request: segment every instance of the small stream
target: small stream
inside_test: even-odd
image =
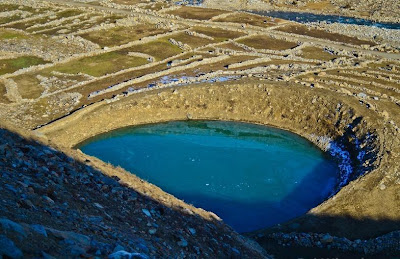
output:
[[[276,11],[265,11],[247,10],[243,10],[255,14],[277,18],[304,23],[320,22],[335,23],[349,24],[369,26],[388,29],[400,29],[400,23],[378,22],[371,20],[366,19],[335,15],[316,14],[305,12]],[[204,0],[183,0],[175,3],[181,5],[201,6]]]
[[[352,24],[357,25],[372,26],[380,28],[391,29],[400,29],[400,23],[393,23],[377,22],[370,20],[343,16],[333,15],[328,15],[308,13],[289,12],[283,11],[250,11],[251,13],[277,18],[294,21],[301,23],[322,22],[333,23]]]

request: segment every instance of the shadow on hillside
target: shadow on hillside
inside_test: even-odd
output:
[[[251,249],[234,236],[230,228],[216,220],[211,222],[179,206],[169,207],[148,196],[137,193],[114,176],[108,176],[81,161],[62,152],[40,143],[35,136],[17,129],[5,130],[0,121],[0,209],[0,218],[8,219],[18,224],[37,225],[79,235],[80,239],[75,244],[84,250],[85,257],[98,257],[96,250],[101,249],[101,256],[111,254],[116,246],[123,245],[126,250],[148,254],[150,249],[157,243],[156,239],[167,241],[170,251],[164,255],[180,254],[182,248],[177,241],[186,240],[190,244],[184,249],[186,255],[196,256],[198,253],[195,247],[201,251],[213,250],[213,258],[235,258],[235,252],[231,247],[236,247],[245,258],[262,258],[261,252]],[[24,239],[13,234],[0,224],[0,235],[5,235],[14,242],[27,258],[41,258],[41,251],[60,257],[75,258],[80,256],[70,254],[63,245],[58,244],[67,237],[50,235],[29,236]],[[157,222],[158,232],[154,235],[148,234],[149,222]],[[191,234],[187,228],[195,228],[197,233]],[[103,245],[97,246],[99,239]],[[91,240],[88,246],[87,239]],[[215,237],[215,242],[210,241]]]

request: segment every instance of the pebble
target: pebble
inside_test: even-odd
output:
[[[331,235],[327,234],[326,234],[322,237],[321,242],[324,243],[329,243],[333,242],[333,237]]]
[[[196,230],[194,228],[190,228],[188,229],[192,235],[195,235],[196,234]]]
[[[1,218],[0,220],[0,224],[3,229],[5,230],[9,230],[19,234],[21,236],[25,238],[26,236],[27,238],[27,234],[24,229],[21,225],[10,220],[5,218]]]
[[[113,253],[120,252],[118,251],[123,251],[126,249],[124,247],[118,244],[117,244],[113,251]]]
[[[31,224],[31,229],[40,234],[46,237],[48,237],[47,233],[45,229],[42,225],[36,224],[32,225]]]
[[[188,245],[188,243],[185,239],[181,238],[181,239],[177,244],[181,247],[187,247]]]
[[[150,211],[146,209],[142,209],[142,211],[146,216],[151,217],[152,217],[150,212],[148,212]]]
[[[149,257],[147,255],[139,253],[131,253],[124,251],[119,251],[114,253],[113,253],[108,256],[108,259],[135,259],[133,258],[142,259],[148,259]]]
[[[11,258],[16,258],[16,259],[24,257],[22,252],[19,248],[15,246],[14,242],[3,235],[0,235],[0,257],[5,256]]]
[[[93,203],[94,206],[99,209],[104,209],[104,207],[98,203]]]

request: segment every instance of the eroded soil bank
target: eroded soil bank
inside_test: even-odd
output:
[[[242,121],[273,126],[294,132],[310,140],[320,147],[336,156],[341,162],[341,182],[338,186],[338,193],[305,215],[288,224],[256,233],[256,237],[261,237],[270,231],[289,232],[293,231],[323,233],[328,232],[333,235],[347,237],[351,239],[370,238],[396,230],[400,228],[399,199],[399,129],[385,120],[382,116],[361,103],[355,98],[339,92],[334,92],[321,88],[314,88],[282,82],[270,83],[249,79],[239,83],[235,82],[197,85],[159,90],[135,94],[117,101],[97,103],[38,130],[36,134],[44,134],[55,143],[65,147],[72,147],[89,138],[121,127],[174,120],[197,119]],[[157,187],[133,180],[135,186],[140,192]],[[162,200],[163,191],[152,192],[153,198]]]

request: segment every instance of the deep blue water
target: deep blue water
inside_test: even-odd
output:
[[[349,17],[334,15],[329,15],[306,13],[291,12],[281,11],[250,11],[253,13],[261,15],[266,16],[290,20],[302,23],[317,22],[337,23],[350,24],[370,26],[389,29],[400,29],[400,23],[393,23],[377,22],[370,20],[358,18]]]
[[[126,128],[101,135],[82,144],[78,147],[87,154],[92,155],[115,165],[119,165],[140,177],[160,187],[164,190],[187,202],[215,213],[236,230],[240,232],[251,231],[280,223],[301,215],[322,202],[333,190],[337,182],[338,171],[336,163],[329,157],[305,139],[289,132],[264,126],[243,123],[215,121],[181,121]]]

